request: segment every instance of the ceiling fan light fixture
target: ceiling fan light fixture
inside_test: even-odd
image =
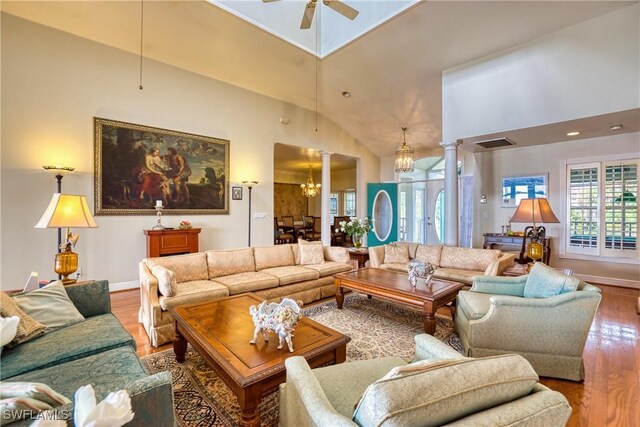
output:
[[[414,153],[412,148],[406,144],[406,132],[407,128],[403,126],[403,142],[401,146],[396,150],[395,157],[395,173],[405,172],[409,172],[409,173],[414,171]]]
[[[316,184],[314,183],[312,173],[312,167],[313,166],[309,165],[309,169],[308,176],[306,184],[301,184],[302,195],[309,198],[314,197],[319,193],[321,187],[320,183]]]

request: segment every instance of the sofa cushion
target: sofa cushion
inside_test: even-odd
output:
[[[311,371],[316,378],[329,401],[335,410],[346,417],[351,418],[356,405],[366,390],[367,386],[383,377],[389,370],[395,367],[407,364],[401,357],[390,356],[339,364],[323,368],[316,368]]]
[[[439,266],[443,247],[440,245],[422,245],[422,244],[417,247],[415,259],[419,261],[431,264],[434,268]]]
[[[191,254],[164,257],[154,258],[150,258],[146,260],[149,269],[153,269],[153,266],[160,265],[174,272],[177,282],[184,282],[208,279],[207,258],[205,253],[195,253]]]
[[[351,264],[347,264],[340,262],[331,261],[327,261],[321,264],[309,265],[305,265],[304,268],[315,270],[319,273],[320,277],[324,277],[343,272],[349,271],[353,268]]]
[[[234,250],[206,251],[209,278],[212,279],[218,277],[226,276],[239,273],[255,271],[254,249],[250,248],[238,249]]]
[[[407,245],[402,245],[390,244],[384,246],[384,259],[385,263],[390,264],[401,263],[405,263],[409,262],[409,249]]]
[[[47,327],[25,313],[16,303],[11,297],[4,292],[0,292],[0,316],[5,317],[11,317],[16,316],[20,318],[17,328],[17,332],[14,336],[13,340],[6,347],[11,347],[31,340],[43,334]]]
[[[380,269],[384,269],[392,271],[401,272],[408,272],[408,267],[407,263],[384,263],[380,265]]]
[[[352,418],[360,425],[404,426],[409,425],[443,425],[463,417],[528,395],[538,381],[538,376],[528,362],[520,355],[503,355],[478,359],[460,359],[445,365],[434,365],[433,369],[389,379],[379,380],[368,387]]]
[[[484,271],[474,270],[469,270],[453,268],[444,268],[440,267],[435,269],[434,276],[435,278],[439,279],[455,281],[471,285],[473,282],[473,277],[477,275],[483,275]]]
[[[258,247],[254,248],[255,264],[257,272],[258,271],[268,268],[286,266],[293,266],[295,262],[292,249],[289,245],[277,245],[270,247]]]
[[[127,347],[135,348],[135,341],[118,320],[110,313],[85,319],[84,321],[64,328],[49,332],[43,336],[10,349],[4,348],[2,356],[2,367],[0,374],[3,380],[32,370],[45,368],[106,351],[114,348]],[[42,382],[46,383],[56,389],[54,385],[50,384],[43,380]]]
[[[161,296],[159,298],[160,307],[164,310],[169,310],[180,305],[191,304],[209,301],[218,298],[228,296],[229,292],[228,288],[217,282],[209,280],[196,280],[198,281],[177,282],[175,295],[171,297]]]
[[[227,287],[230,295],[234,295],[246,292],[251,292],[263,289],[266,289],[279,286],[279,279],[263,272],[245,272],[227,276],[219,277],[215,279],[215,281]]]
[[[300,261],[299,246],[297,243],[292,243],[294,244],[281,245],[290,247],[291,250],[294,257],[294,265],[300,265]]]
[[[466,248],[443,246],[440,262],[440,267],[470,270],[478,270],[484,272],[489,265],[494,262],[500,257],[501,253],[499,250]]]
[[[151,271],[152,275],[156,277],[158,284],[158,290],[163,296],[170,297],[175,295],[177,285],[177,281],[174,272],[160,265],[155,265]]]
[[[127,347],[114,349],[54,366],[25,373],[12,379],[12,381],[31,382],[42,382],[48,385],[64,396],[73,399],[77,389],[84,385],[91,384],[95,391],[97,401],[101,400],[109,393],[123,388],[127,384],[138,379],[145,378],[147,374],[132,348]]]
[[[28,315],[46,326],[48,331],[57,329],[83,321],[84,317],[79,312],[68,296],[64,286],[61,281],[56,281],[41,288],[22,294],[16,295],[12,298],[20,308]]]
[[[458,309],[463,311],[467,318],[471,320],[476,320],[481,318],[489,311],[491,303],[490,302],[490,298],[494,295],[477,292],[465,291],[461,290],[458,294],[457,299]]]
[[[524,289],[524,298],[545,298],[568,292],[576,291],[580,282],[578,278],[573,276],[569,276],[550,267],[542,263],[535,263],[528,275]]]
[[[310,280],[318,279],[321,276],[317,270],[299,266],[287,266],[285,267],[277,267],[261,270],[261,273],[265,273],[278,279],[280,286]]]

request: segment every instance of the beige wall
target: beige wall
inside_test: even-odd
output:
[[[560,220],[564,209],[563,190],[561,186],[561,162],[569,159],[590,158],[592,161],[626,153],[636,157],[640,154],[640,133],[628,133],[622,135],[563,142],[533,147],[527,147],[498,150],[475,155],[474,234],[474,247],[481,247],[484,233],[501,231],[500,226],[514,214],[516,208],[501,208],[501,177],[512,176],[549,173],[548,187],[549,203]],[[636,287],[640,281],[640,269],[638,265],[614,263],[604,259],[600,262],[578,260],[558,257],[559,253],[558,241],[561,231],[562,224],[545,224],[547,235],[552,237],[552,256],[550,262],[552,266],[571,268],[579,275],[619,279],[614,283]],[[483,193],[487,195],[487,204],[479,204],[480,197]],[[527,224],[514,224],[513,231],[522,230]]]
[[[230,180],[232,184],[251,178],[260,182],[253,190],[253,212],[267,212],[268,217],[252,221],[252,245],[272,245],[273,184],[274,180],[273,154],[275,142],[337,152],[360,159],[361,172],[358,176],[359,204],[365,206],[365,183],[377,181],[380,174],[378,158],[337,126],[321,117],[319,132],[314,132],[314,113],[286,103],[164,64],[145,59],[143,91],[138,90],[138,57],[128,53],[2,13],[1,188],[1,288],[6,289],[21,287],[30,271],[39,271],[41,278],[53,278],[53,258],[56,248],[56,230],[33,229],[55,189],[55,179],[41,170],[41,165],[61,163],[76,167],[78,172],[63,179],[63,192],[85,194],[93,207],[93,143],[92,120],[94,116],[230,139]],[[145,256],[144,230],[155,224],[154,216],[97,216],[98,229],[80,230],[80,240],[76,248],[85,277],[120,283],[137,280],[137,262]],[[230,215],[193,215],[165,216],[163,224],[174,227],[183,218],[202,228],[200,249],[241,247],[246,244],[248,207],[246,197],[241,201],[230,201]],[[291,121],[287,126],[280,125],[279,118],[285,110]]]

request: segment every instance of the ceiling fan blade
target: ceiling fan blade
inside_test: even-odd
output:
[[[301,29],[309,29],[313,20],[314,15],[316,6],[316,2],[311,0],[306,4],[305,9],[301,23],[300,28]]]
[[[341,14],[350,20],[354,20],[358,16],[359,12],[355,9],[351,7],[339,0],[324,0],[323,3],[335,11]]]

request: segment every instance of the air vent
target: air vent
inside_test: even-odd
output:
[[[496,139],[479,142],[475,143],[477,145],[481,146],[486,149],[506,147],[515,145],[516,144],[507,138],[498,138],[500,139]]]

